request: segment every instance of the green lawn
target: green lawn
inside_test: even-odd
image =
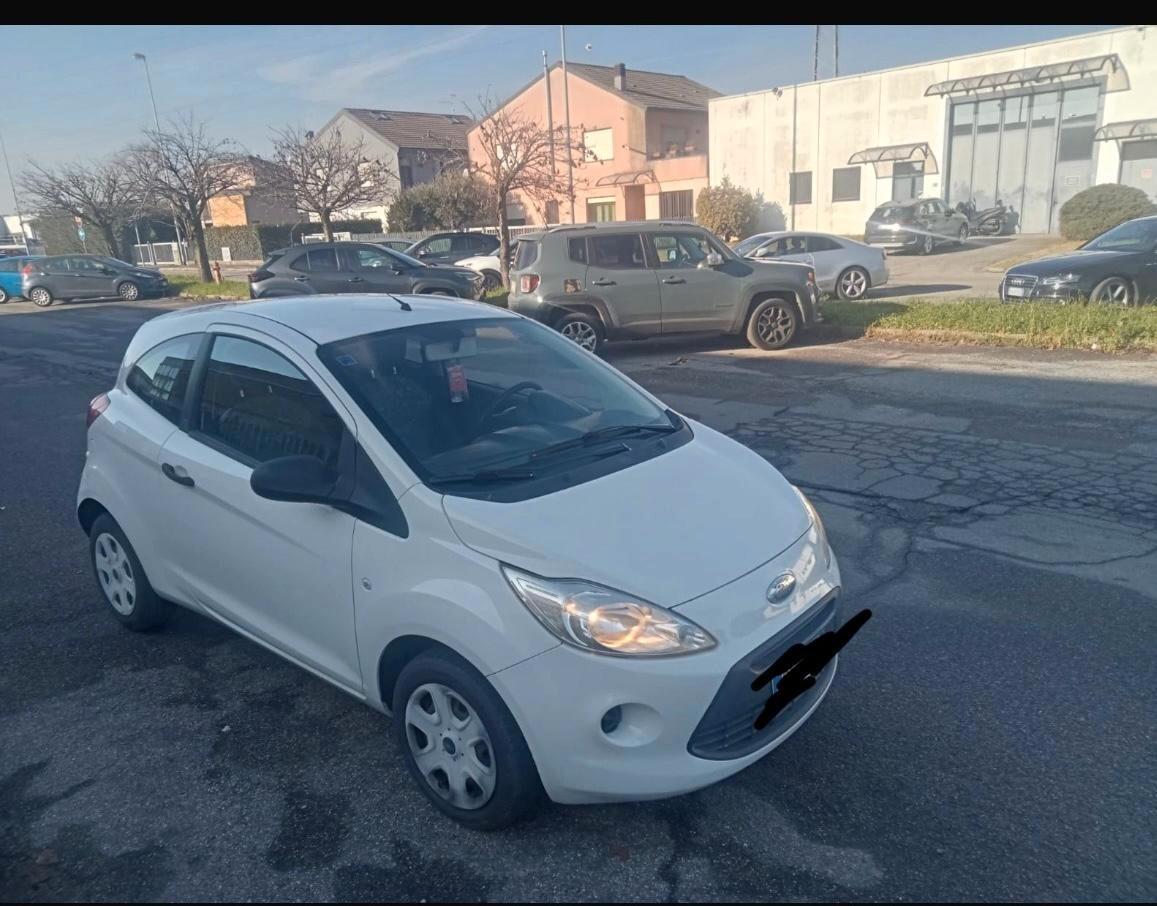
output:
[[[823,308],[825,323],[870,337],[908,339],[917,342],[936,342],[1055,348],[1096,349],[1112,352],[1129,351],[1157,351],[1157,306],[1125,308],[1107,305],[1002,303],[988,299],[965,300],[957,302],[828,302]]]
[[[247,299],[249,295],[249,285],[243,281],[225,280],[219,284],[211,282],[204,283],[191,276],[183,275],[170,275],[169,282],[180,298],[210,298]]]

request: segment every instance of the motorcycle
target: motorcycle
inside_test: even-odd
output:
[[[959,202],[956,206],[956,210],[968,219],[969,231],[974,235],[1003,235],[1014,231],[1017,218],[1015,210],[1005,205],[1001,200],[997,198],[997,205],[978,211],[973,201]]]

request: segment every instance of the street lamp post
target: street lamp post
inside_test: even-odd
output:
[[[147,58],[144,53],[134,52],[133,57],[143,63],[152,108],[154,115],[155,130],[160,134],[161,128]],[[170,205],[173,216],[173,222],[176,239],[178,261],[182,264],[186,263],[179,224],[175,209],[171,203]]]

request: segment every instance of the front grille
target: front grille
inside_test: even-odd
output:
[[[837,588],[785,629],[740,660],[728,673],[688,743],[688,752],[703,759],[720,760],[739,758],[757,750],[791,727],[812,705],[825,688],[834,668],[834,659],[819,674],[813,687],[797,697],[760,731],[754,730],[754,723],[772,691],[766,686],[757,692],[751,689],[751,682],[796,642],[807,642],[835,626],[838,610]]]
[[[1000,298],[1006,301],[1010,298],[1017,299],[1022,298],[1026,299],[1031,298],[1039,280],[1037,276],[1031,275],[1010,273],[1005,276],[1000,285]],[[1007,291],[1009,287],[1016,287],[1024,290],[1023,295],[1009,296]]]

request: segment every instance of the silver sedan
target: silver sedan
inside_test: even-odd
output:
[[[845,237],[820,233],[780,231],[763,233],[751,236],[736,245],[733,251],[754,261],[788,260],[811,263],[815,271],[818,285],[821,291],[837,295],[841,299],[851,300],[863,298],[870,288],[886,284],[888,277],[885,251]]]

